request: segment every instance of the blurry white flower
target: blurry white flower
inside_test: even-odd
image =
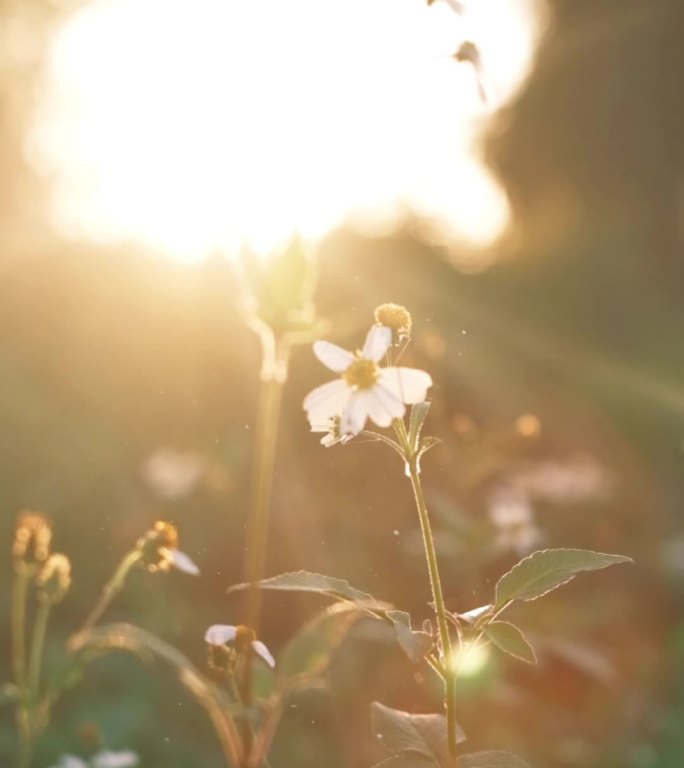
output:
[[[587,500],[603,498],[609,494],[611,483],[604,468],[591,456],[577,456],[565,461],[546,461],[515,474],[514,479],[516,487],[536,498],[558,503],[575,503]]]
[[[357,435],[362,431],[368,417],[379,427],[389,427],[393,419],[404,417],[405,404],[414,404],[424,401],[432,380],[428,373],[416,369],[401,367],[380,368],[377,363],[386,353],[392,343],[392,330],[384,326],[373,326],[367,334],[363,350],[354,354],[326,341],[317,341],[314,345],[314,352],[320,361],[330,369],[341,374],[341,378],[318,387],[308,394],[303,405],[312,424],[320,424],[340,416],[340,434],[345,435]]]
[[[89,768],[87,763],[81,759],[72,755],[67,754],[60,757],[59,762],[55,765],[50,768]]]
[[[57,765],[51,768],[136,768],[140,763],[138,755],[132,751],[128,750],[116,751],[102,750],[91,757],[89,761],[85,761],[78,757],[71,755],[63,755],[60,759]]]
[[[340,416],[335,416],[319,423],[311,423],[311,432],[318,433],[325,433],[320,442],[324,447],[330,447],[338,443],[344,444],[350,441],[354,435],[343,435],[340,430]]]
[[[102,750],[91,758],[91,768],[134,768],[139,765],[139,759],[136,753],[129,750],[125,750],[116,752],[106,750]]]
[[[490,520],[497,527],[497,537],[494,543],[495,548],[506,550],[511,550],[520,555],[528,554],[541,542],[542,538],[540,531],[534,524],[533,513],[528,498],[507,489],[496,492],[490,500],[489,513]]]
[[[179,498],[187,495],[192,492],[202,474],[204,465],[202,457],[198,453],[176,451],[169,449],[160,449],[151,454],[146,460],[143,469],[143,474],[150,487],[161,496],[171,499]]]
[[[276,661],[264,643],[256,639],[254,631],[243,625],[234,626],[230,625],[213,625],[205,632],[205,642],[212,646],[222,646],[228,644],[233,644],[237,652],[244,654],[249,646],[250,648],[271,667],[275,667]]]

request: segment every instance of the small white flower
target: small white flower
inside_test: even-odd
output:
[[[495,494],[490,501],[489,518],[498,530],[497,537],[494,544],[497,549],[504,550],[511,550],[520,555],[529,554],[542,540],[541,533],[534,523],[534,517],[531,505],[526,497],[513,491],[503,490]]]
[[[81,759],[77,757],[72,755],[67,754],[61,756],[57,765],[50,767],[53,768],[88,768],[88,764]]]
[[[152,489],[161,496],[170,499],[179,499],[188,495],[193,491],[199,481],[204,470],[204,461],[198,453],[187,451],[177,451],[170,449],[159,449],[146,458],[143,468],[143,476]]]
[[[239,653],[244,653],[247,645],[251,646],[252,650],[271,667],[275,667],[276,661],[264,643],[255,639],[254,631],[243,625],[236,626],[228,625],[213,625],[205,632],[205,642],[210,645],[215,646],[221,646],[227,644],[233,644]]]
[[[424,401],[432,380],[428,373],[417,369],[402,367],[379,368],[378,362],[386,353],[392,343],[392,333],[390,328],[383,326],[373,326],[368,333],[362,351],[353,354],[327,341],[317,341],[314,345],[314,352],[320,361],[330,369],[341,374],[341,378],[318,387],[308,394],[303,404],[311,424],[321,424],[340,417],[340,435],[357,435],[362,431],[369,416],[378,427],[389,427],[394,419],[403,417],[406,404],[414,404]]]
[[[134,768],[139,765],[139,758],[137,754],[130,750],[126,750],[115,752],[107,750],[102,750],[91,758],[91,764],[92,768]]]

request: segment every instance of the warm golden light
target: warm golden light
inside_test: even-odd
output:
[[[536,21],[533,0],[478,0],[463,18],[442,1],[428,8],[424,0],[291,0],[196,0],[192,3],[163,0],[97,0],[70,19],[56,41],[53,53],[53,85],[37,134],[36,145],[57,178],[55,212],[62,226],[99,239],[138,238],[182,260],[198,260],[214,249],[233,249],[245,238],[258,250],[271,247],[296,231],[315,238],[342,221],[361,216],[365,222],[385,222],[405,206],[476,244],[485,244],[500,234],[509,213],[503,193],[473,155],[474,136],[491,108],[480,103],[472,68],[449,58],[464,38],[476,39],[481,48],[495,106],[511,94],[529,69]]]

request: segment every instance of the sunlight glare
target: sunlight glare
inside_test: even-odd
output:
[[[488,647],[482,644],[474,645],[465,642],[461,647],[453,652],[452,657],[452,668],[458,672],[459,676],[466,677],[477,677],[486,667],[490,658],[490,651]]]
[[[183,261],[198,261],[216,249],[234,251],[244,239],[259,251],[273,247],[296,231],[313,239],[358,213],[382,218],[402,207],[441,220],[448,230],[476,244],[487,244],[499,235],[509,219],[506,197],[473,155],[474,140],[488,110],[479,101],[472,68],[449,58],[466,35],[480,43],[496,106],[511,95],[529,69],[536,26],[533,0],[479,0],[463,18],[441,1],[428,8],[424,0],[291,0],[196,0],[192,3],[163,0],[97,0],[74,15],[55,40],[52,57],[52,82],[34,142],[43,162],[56,179],[55,217],[66,230],[99,240],[138,239]]]

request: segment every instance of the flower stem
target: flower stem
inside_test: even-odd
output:
[[[20,565],[17,569],[13,590],[12,615],[12,653],[14,677],[17,687],[22,691],[25,681],[25,644],[26,604],[29,578],[24,567]]]
[[[28,679],[28,688],[31,700],[34,707],[38,698],[39,692],[42,661],[45,641],[51,608],[52,606],[49,600],[38,598],[40,600],[34,623],[29,664]]]
[[[407,451],[406,459],[420,521],[433,599],[438,625],[444,672],[445,700],[447,723],[447,738],[449,760],[455,761],[457,754],[457,730],[455,712],[455,678],[451,657],[451,643],[441,582],[432,532],[417,464],[417,459]],[[405,425],[401,420],[397,425],[397,431],[404,444],[408,447]]]
[[[257,415],[252,492],[252,507],[248,521],[244,572],[246,581],[249,585],[246,597],[245,624],[257,633],[260,620],[262,595],[257,583],[264,577],[268,539],[268,527],[272,493],[276,452],[283,388],[287,377],[289,357],[289,347],[286,342],[277,343],[271,332],[267,334],[262,328],[263,360],[259,401]],[[252,654],[247,654],[245,659],[243,700],[246,707],[252,706]],[[251,729],[245,729],[244,734],[246,760],[249,759],[253,739]]]
[[[12,659],[15,682],[19,691],[19,701],[16,715],[19,738],[17,768],[28,768],[31,759],[32,749],[30,728],[29,707],[26,673],[26,605],[30,576],[24,564],[20,563],[16,569],[13,588],[12,611]]]
[[[97,602],[79,630],[75,636],[81,635],[91,630],[99,621],[113,599],[122,589],[130,569],[139,561],[142,556],[142,552],[136,548],[131,551],[123,558],[112,577],[105,585]]]

